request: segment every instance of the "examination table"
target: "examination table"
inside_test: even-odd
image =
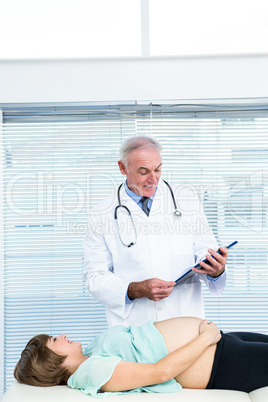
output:
[[[218,390],[201,390],[183,389],[177,393],[165,393],[147,393],[127,394],[111,396],[101,399],[110,402],[195,402],[268,402],[268,386],[248,393],[238,391]],[[6,392],[0,402],[81,402],[98,401],[95,398],[85,395],[79,390],[71,389],[67,386],[41,387],[37,387],[20,384],[15,380]]]

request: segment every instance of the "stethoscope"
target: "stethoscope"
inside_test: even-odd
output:
[[[127,247],[130,247],[136,244],[137,240],[137,233],[132,216],[130,210],[126,206],[121,203],[120,193],[121,187],[122,187],[124,183],[122,183],[118,188],[117,192],[118,204],[115,209],[114,213],[114,217],[116,221],[118,229],[119,238],[122,244]],[[134,231],[135,237],[135,241],[131,242],[128,244],[123,241],[120,232],[118,222],[118,209],[123,208],[128,214],[131,220],[132,227]],[[167,181],[163,180],[169,189],[173,201],[174,207],[173,215],[174,219],[176,219],[181,218],[182,214],[178,209],[177,206],[173,191],[171,187]]]

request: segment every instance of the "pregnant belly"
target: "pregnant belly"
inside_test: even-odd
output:
[[[201,319],[192,317],[180,317],[158,322],[154,324],[162,335],[165,341],[167,349],[169,353],[185,345],[194,339],[199,335],[199,328],[202,321]],[[185,388],[206,388],[209,380],[214,359],[215,349],[216,351],[216,344],[207,348],[205,352],[188,368],[177,376],[174,378]]]

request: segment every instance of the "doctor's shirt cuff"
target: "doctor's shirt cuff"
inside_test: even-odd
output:
[[[127,292],[126,291],[125,299],[126,303],[133,303],[134,300],[129,299]]]

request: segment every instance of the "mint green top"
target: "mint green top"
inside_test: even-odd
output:
[[[165,383],[138,388],[129,391],[119,392],[101,392],[100,388],[110,379],[117,364],[122,360],[133,362],[148,363],[154,363],[165,357],[168,353],[166,347],[163,337],[153,324],[153,321],[150,321],[139,327],[134,326],[126,327],[120,325],[109,328],[91,342],[84,350],[84,355],[90,357],[83,362],[72,376],[68,380],[68,387],[79,389],[84,393],[97,398],[102,398],[110,395],[121,394],[126,392],[130,393],[146,391],[147,392],[177,392],[183,387],[173,379]]]

